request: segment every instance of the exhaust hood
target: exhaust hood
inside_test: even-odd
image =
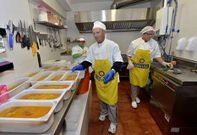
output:
[[[124,7],[126,7],[130,5],[140,4],[138,3],[153,1],[151,0],[114,0],[114,1],[111,6],[112,9],[118,9]]]
[[[92,31],[93,23],[93,22],[98,20],[103,22],[106,26],[108,32],[118,31],[122,32],[127,31],[136,31],[140,30],[144,27],[148,25],[152,25],[155,23],[156,9],[154,8],[133,8],[131,9],[115,9],[109,10],[93,11],[89,11],[75,12],[75,23],[80,33],[87,33]]]

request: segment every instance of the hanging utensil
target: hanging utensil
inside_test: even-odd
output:
[[[20,43],[22,43],[22,39],[24,35],[23,32],[24,31],[21,19],[19,22],[21,30],[20,33]]]
[[[8,26],[9,33],[8,40],[10,50],[13,50],[13,41],[14,27],[13,22],[10,20],[9,19]]]
[[[19,21],[21,22],[19,22],[21,26],[21,35],[19,36],[21,36],[20,40],[21,46],[21,48],[25,48],[26,47],[24,43],[23,38],[25,34],[25,27],[24,29],[23,24],[21,20]]]
[[[18,24],[17,32],[15,37],[16,43],[22,43],[22,21],[20,20]]]
[[[37,45],[37,49],[39,50],[40,49],[37,38],[36,32],[34,30],[32,24],[31,26],[31,30],[33,35],[33,39],[36,45]]]
[[[49,38],[48,37],[47,41],[49,45],[50,48],[52,48],[52,46]]]
[[[60,34],[60,30],[58,30],[59,40],[60,42],[60,46],[63,47],[63,46]]]
[[[30,44],[31,46],[30,40],[28,36],[28,34],[25,23],[24,21],[24,35],[22,39],[22,46],[23,48],[27,47],[28,51],[30,48]]]
[[[20,39],[21,35],[19,31],[20,29],[20,24],[18,24],[18,27],[17,32],[15,37],[16,43],[20,43]]]
[[[54,29],[54,46],[52,47],[57,48],[61,47],[60,46],[59,42],[58,44],[57,34],[56,36],[56,31]]]
[[[35,56],[37,52],[37,47],[34,40],[33,35],[33,31],[31,26],[29,26],[28,30],[30,39],[31,47],[32,55]]]
[[[38,45],[36,33],[34,32],[33,27],[31,24],[29,27],[29,32],[31,36],[31,46],[33,45],[37,45],[36,46],[39,51],[39,45]]]
[[[41,57],[39,51],[37,51],[37,55],[39,67],[42,67]]]
[[[27,29],[26,28],[26,32],[27,42],[27,49],[29,50],[31,46],[30,38],[29,37],[29,33]],[[27,26],[28,28],[28,25]]]

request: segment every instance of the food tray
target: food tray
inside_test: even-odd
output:
[[[43,71],[45,72],[41,72],[34,76],[28,81],[30,81],[35,84],[37,82],[42,81],[48,78],[49,76],[50,75],[54,72],[47,71]]]
[[[45,71],[56,71],[60,70],[61,67],[59,66],[51,66],[46,68],[45,67]]]
[[[44,70],[38,69],[40,70],[33,71],[26,74],[25,77],[27,77],[31,78],[36,75],[42,71]]]
[[[31,89],[42,90],[43,92],[44,88],[45,90],[54,91],[54,89],[58,90],[59,91],[65,91],[65,92],[69,90],[73,87],[74,82],[72,81],[42,81],[40,82],[39,82],[35,84],[31,87]],[[57,88],[59,89],[55,88],[47,88],[45,89],[44,87],[43,89],[37,88],[42,85],[68,85],[68,87],[64,88]]]
[[[10,99],[10,100],[29,101],[34,102],[38,103],[36,102],[42,102],[40,101],[46,102],[51,101],[49,102],[54,102],[55,105],[56,103],[55,112],[59,112],[63,106],[63,102],[65,93],[64,91],[56,91],[58,90],[50,91],[46,91],[48,90],[43,91],[37,90],[27,89],[29,90],[25,90],[21,92],[15,96]],[[39,100],[33,99],[35,100],[31,99],[19,99],[23,96],[29,94],[37,94],[39,93],[48,93],[59,94],[61,95],[57,98],[53,99],[46,100],[48,99]]]
[[[59,71],[52,73],[48,78],[47,76],[46,81],[57,81],[62,80],[62,79],[64,76],[66,72],[64,71]],[[62,76],[58,79],[54,79],[55,76],[59,76],[60,75]]]
[[[6,103],[5,103],[0,106],[0,111],[2,111],[7,108],[17,106],[50,106],[51,108],[47,114],[42,117],[38,118],[14,118],[4,117],[0,117],[0,132],[6,132],[23,133],[42,133],[46,131],[50,128],[54,121],[54,114],[55,104],[52,102],[40,102],[34,103],[36,102],[22,101],[11,101]]]
[[[18,79],[8,84],[7,85],[8,89],[16,85],[17,84],[21,84],[17,86],[11,90],[4,93],[4,94],[0,95],[0,96],[4,96],[2,95],[7,94],[10,96],[8,97],[12,97],[21,91],[30,87],[31,87],[31,84],[28,80],[28,78],[22,78]]]
[[[73,84],[72,90],[76,89],[77,87],[77,81],[79,81],[79,77],[80,73],[79,71],[74,72],[68,71],[70,72],[66,72],[65,76],[62,78],[62,81],[74,81],[74,86]],[[69,75],[73,75],[71,74],[76,74],[76,78],[73,80],[66,80],[66,79]]]
[[[25,77],[23,78],[17,79],[12,82],[8,83],[7,86],[8,92],[10,92],[14,90],[28,80],[29,79]]]
[[[45,91],[42,89],[37,89],[36,87],[40,86],[41,85],[49,85],[47,84],[55,85],[62,84],[60,85],[64,84],[69,85],[67,88],[63,89],[44,89],[47,91],[55,91],[53,90],[60,91],[64,91],[65,92],[64,99],[67,100],[71,95],[72,94],[71,89],[73,88],[74,82],[72,81],[42,81],[44,82],[39,82],[32,86],[31,89]]]

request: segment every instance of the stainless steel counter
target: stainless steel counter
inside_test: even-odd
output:
[[[180,74],[174,74],[172,70],[165,71],[165,68],[160,65],[159,63],[153,62],[151,66],[151,69],[156,71],[160,73],[165,76],[174,81],[180,85],[185,85],[183,86],[188,85],[186,86],[191,85],[197,85],[197,73],[193,72],[191,72],[191,70],[187,68],[182,67],[178,67],[178,69],[179,69],[183,72]]]
[[[190,68],[180,66],[175,68],[181,69],[182,73],[183,74],[174,74],[173,71],[168,70],[167,72],[166,70],[157,63],[153,63],[151,67],[151,77],[153,81],[153,87],[151,92],[150,109],[151,114],[161,129],[164,135],[196,135],[197,133],[197,108],[197,74],[192,72],[191,72]]]

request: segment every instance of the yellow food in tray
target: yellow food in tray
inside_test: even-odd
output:
[[[72,74],[68,75],[65,79],[66,80],[75,80],[77,76],[77,74]]]
[[[60,80],[63,75],[57,75],[53,77],[49,80],[53,81],[57,81]]]
[[[50,75],[43,75],[45,76],[41,76],[41,77],[37,79],[37,81],[41,81],[48,77]]]
[[[61,70],[70,70],[70,67],[66,66],[61,68],[63,69]]]
[[[46,70],[50,71],[55,71],[60,69],[60,67],[51,67]]]
[[[58,98],[61,94],[51,93],[29,93],[31,94],[27,94],[21,97],[20,98],[20,99],[31,100],[47,100],[54,99]]]
[[[35,73],[30,73],[28,76],[28,77],[32,77],[36,75],[38,72],[33,72]]]
[[[68,85],[53,85],[48,84],[44,85],[41,85],[35,88],[38,89],[64,89],[68,87]]]
[[[39,118],[45,115],[50,111],[51,107],[45,106],[17,106],[15,107],[11,107],[4,110],[0,112],[0,117],[16,118]]]
[[[10,91],[14,89],[18,86],[22,84],[23,82],[19,83],[18,83],[8,88],[8,91]]]

